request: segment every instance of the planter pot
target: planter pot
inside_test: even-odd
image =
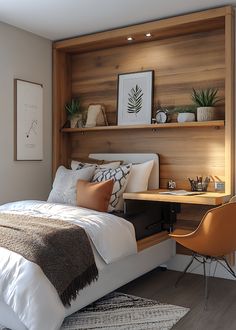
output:
[[[215,120],[215,107],[198,107],[197,110],[197,121],[208,121]]]
[[[82,121],[82,116],[83,115],[79,114],[74,116],[70,119],[70,127],[73,128],[81,127],[83,126]]]
[[[194,113],[190,113],[186,112],[187,113],[178,113],[177,121],[180,122],[190,122],[195,121],[195,115]]]

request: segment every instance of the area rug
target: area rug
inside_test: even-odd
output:
[[[80,330],[85,329],[116,330],[144,330],[148,329],[157,330],[167,330],[172,328],[189,310],[188,308],[167,304],[158,303],[156,301],[125,294],[116,292],[114,292],[66,318],[60,330]],[[0,330],[10,330],[5,328],[0,328]]]

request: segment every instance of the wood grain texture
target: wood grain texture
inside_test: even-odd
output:
[[[57,169],[59,165],[67,165],[67,160],[70,154],[70,145],[68,136],[61,134],[61,127],[66,121],[65,103],[70,101],[71,95],[71,66],[70,57],[67,53],[59,51],[54,50],[53,53],[53,134],[53,164],[52,171],[54,176]]]
[[[215,30],[224,27],[224,16],[232,12],[234,10],[229,5],[221,8],[217,8],[200,12],[177,16],[170,18],[157,21],[134,25],[133,26],[92,34],[55,42],[53,45],[54,49],[63,50],[66,48],[68,52],[75,52],[79,53],[83,52],[92,51],[99,49],[110,48],[116,46],[123,46],[127,41],[127,37],[131,35],[135,38],[135,42],[144,42],[145,38],[145,33],[150,32],[157,39],[168,38],[172,36],[185,35],[197,31],[199,32],[204,31]]]
[[[158,233],[140,240],[138,241],[137,242],[137,246],[138,252],[142,251],[143,250],[159,243],[167,239],[170,239],[167,231],[163,231],[159,233]]]
[[[71,155],[69,159],[84,157],[91,153],[107,153],[111,152],[116,153],[134,153],[151,152],[158,153],[160,157],[160,188],[166,188],[168,179],[176,180],[177,185],[177,189],[189,189],[188,177],[214,175],[224,177],[225,173],[224,164],[224,127],[217,130],[211,127],[209,128],[198,127],[181,129],[177,128],[167,129],[162,129],[155,132],[148,130],[125,130],[121,132],[116,130],[112,131],[88,132],[84,134],[70,134]]]
[[[62,127],[61,132],[66,133],[79,133],[77,132],[83,133],[91,131],[101,131],[118,130],[122,131],[123,130],[132,130],[132,129],[137,131],[137,129],[150,129],[155,131],[159,129],[174,128],[200,127],[213,127],[219,129],[217,128],[224,127],[225,125],[224,120],[215,120],[213,121],[207,121],[199,122],[195,121],[191,122],[183,122],[179,123],[177,122],[173,122],[161,124],[154,124],[126,125],[117,125],[101,126],[78,128],[63,128]]]
[[[164,106],[172,107],[180,105],[192,104],[191,97],[192,87],[198,88],[215,87],[219,88],[221,97],[224,97],[225,60],[224,45],[224,30],[217,30],[203,33],[199,33],[166,39],[159,41],[153,41],[125,46],[112,48],[81,54],[72,55],[72,95],[76,96],[80,95],[82,100],[82,105],[85,111],[90,103],[101,103],[105,105],[108,121],[110,125],[116,124],[117,94],[117,82],[118,74],[123,73],[150,70],[154,70],[155,75],[154,80],[154,107],[159,103]],[[224,106],[223,101],[218,107],[218,119],[224,119]]]

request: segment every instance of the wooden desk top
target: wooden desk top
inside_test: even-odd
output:
[[[125,193],[123,194],[123,198],[127,200],[132,200],[155,201],[165,202],[184,203],[191,204],[212,205],[220,205],[230,200],[231,195],[226,194],[224,193],[208,192],[198,195],[193,195],[183,196],[160,194],[161,191],[168,191],[165,189],[160,189],[158,190],[151,190],[142,192],[130,193]]]

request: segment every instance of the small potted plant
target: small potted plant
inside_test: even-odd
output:
[[[174,108],[174,113],[178,114],[177,115],[177,122],[190,122],[195,121],[195,117],[196,107],[192,105],[187,105],[183,106],[179,106]]]
[[[194,103],[197,107],[197,121],[206,121],[215,120],[216,117],[215,112],[215,107],[216,103],[220,101],[221,99],[217,96],[218,90],[217,88],[211,88],[199,90],[195,90],[193,87],[192,98],[192,99]]]
[[[82,118],[82,114],[80,110],[80,99],[78,98],[72,98],[71,102],[66,104],[65,107],[65,108],[67,115],[68,120],[69,118],[70,123],[70,127],[73,128],[77,127],[81,127]]]

